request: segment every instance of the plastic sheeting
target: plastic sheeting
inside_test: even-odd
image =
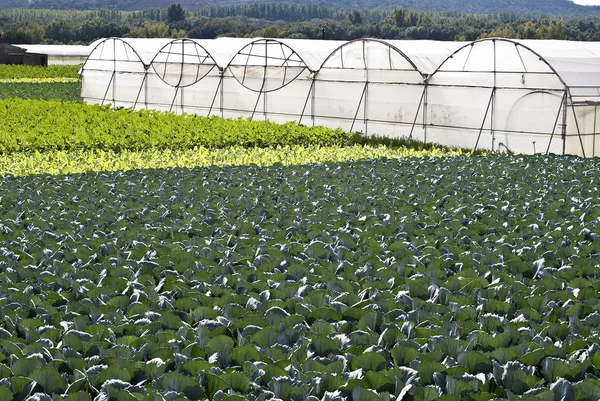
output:
[[[94,47],[93,45],[88,46],[78,45],[34,45],[25,44],[21,45],[15,45],[22,48],[31,53],[44,54],[48,55],[48,65],[58,64],[71,65],[84,64]]]
[[[90,103],[107,103],[122,107],[145,108],[237,118],[269,119],[278,122],[293,121],[308,125],[321,125],[374,135],[411,138],[453,146],[531,153],[566,153],[600,157],[598,106],[600,102],[600,44],[578,42],[487,39],[469,43],[364,39],[347,42],[259,38],[255,39],[223,38],[212,40],[172,39],[124,39],[112,38],[97,42],[82,70],[82,96]]]
[[[590,122],[596,114],[596,107],[588,105],[600,102],[600,46],[596,43],[524,40],[487,39],[465,45],[447,58],[427,80],[428,106],[425,127],[428,140],[445,144],[491,149],[499,151],[507,150],[524,153],[564,153],[591,156],[600,156],[594,140],[600,133],[595,122]]]

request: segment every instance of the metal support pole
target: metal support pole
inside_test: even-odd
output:
[[[135,110],[136,107],[139,99],[140,93],[141,95],[142,89],[146,89],[146,85],[145,85],[148,74],[147,69],[146,70],[142,83],[141,82],[140,88],[136,97],[133,108]]]
[[[225,70],[222,70],[220,76],[221,74],[220,85],[220,107],[221,117],[224,118],[224,74]]]
[[[365,69],[366,78],[365,91],[365,96],[363,110],[363,120],[365,128],[365,133],[364,131],[365,136],[368,136],[368,104],[369,96],[368,98],[369,76],[369,69],[367,63],[368,57],[367,53],[366,42],[362,41],[363,54],[363,58]]]
[[[421,105],[424,100],[425,95],[427,88],[427,83],[425,83],[424,89],[422,95],[420,99],[413,123],[411,129],[410,134],[408,138],[410,141],[412,138],[414,129],[417,122],[418,117],[421,107]]]
[[[262,88],[261,90],[258,94],[258,96],[252,113],[251,118],[252,119],[253,119],[257,108],[261,98],[262,93],[263,95]]]
[[[563,157],[566,153],[567,129],[567,118],[568,118],[567,114],[568,104],[567,106],[568,99],[567,97],[568,89],[565,85],[565,102],[563,110],[563,124],[562,128],[563,150]]]
[[[144,104],[146,109],[148,109],[148,79],[146,79],[144,83],[145,103],[144,101]],[[148,70],[149,66],[145,66],[146,71]]]
[[[263,112],[264,118],[266,121],[267,117],[267,102],[268,92],[265,92],[263,95]]]
[[[170,107],[169,112],[172,112],[173,108],[174,105],[180,88],[178,87],[177,86],[175,93],[175,94],[173,98],[173,100]]]
[[[111,79],[110,79],[106,90],[102,101],[101,104],[102,105],[103,105],[106,99],[107,94],[108,96],[108,91],[109,91],[115,75],[116,71],[113,71],[112,76],[111,74]],[[114,89],[113,92],[114,94]],[[113,100],[114,102],[114,99]]]
[[[592,157],[595,157],[596,155],[596,136],[598,135],[597,130],[597,121],[598,107],[596,104],[594,107],[594,113],[593,138],[593,142]]]
[[[360,109],[360,107],[363,101],[368,84],[368,82],[366,82],[361,95],[359,103],[357,107],[356,111],[350,130],[350,132],[352,132]]]
[[[181,48],[182,52],[181,56],[181,60],[180,75],[177,86],[179,88],[183,79],[183,75],[185,58],[185,43],[182,39],[181,44]],[[180,98],[181,109],[182,115],[184,111],[184,104],[183,87],[181,87],[181,100]]]
[[[215,102],[216,100],[217,94],[218,94],[222,84],[223,78],[222,73],[220,73],[220,76],[219,83],[215,91],[215,93],[209,109],[208,116],[210,116]]]
[[[491,149],[494,149],[495,137],[494,131],[495,109],[495,95],[492,99],[491,110],[491,122],[490,126],[491,142]],[[493,40],[493,50],[494,54],[493,58],[494,66],[493,75],[494,73],[494,91],[498,90],[497,89],[497,57],[496,40]],[[535,149],[534,152],[535,154]]]
[[[311,126],[315,127],[315,116],[316,96],[316,85],[313,85],[312,87],[311,100]]]
[[[555,134],[558,123],[563,107],[566,107],[566,92],[559,107],[553,128],[546,152],[546,156],[547,154],[548,156],[551,145],[553,138]]]
[[[309,100],[311,97],[312,92],[315,84],[315,77],[312,77],[312,80],[311,85],[304,104],[301,115],[298,122],[298,126],[301,125],[302,120]],[[312,110],[311,113],[312,115]]]
[[[113,83],[113,91],[112,102],[110,102],[114,105],[116,97],[116,73],[117,69],[116,50],[116,40],[113,39],[113,61],[114,65],[113,70],[113,79],[111,80]]]
[[[573,113],[575,121],[579,139],[582,151],[582,154],[584,158],[586,158],[584,146],[578,121],[574,104],[570,93],[569,91],[569,96],[571,100],[571,106]]]
[[[184,105],[185,107],[184,100],[184,91],[185,87],[180,87],[180,96],[181,114],[185,113],[184,112]]]
[[[474,150],[477,150],[478,144],[484,128],[485,122],[487,119],[488,114],[494,97],[495,91],[495,87],[492,91],[484,116],[480,129],[477,140],[475,145]]]
[[[427,124],[428,104],[428,84],[426,84],[424,93],[423,106],[423,142],[427,144]]]

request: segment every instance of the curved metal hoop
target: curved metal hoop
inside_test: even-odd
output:
[[[429,77],[430,78],[434,76],[444,65],[447,62],[457,54],[468,47],[476,45],[483,42],[490,42],[499,41],[511,43],[517,47],[521,47],[526,50],[530,52],[539,58],[539,60],[549,67],[551,71],[555,74],[561,83],[562,83],[566,89],[568,86],[562,77],[550,63],[542,56],[537,52],[529,47],[515,40],[503,38],[484,38],[466,44],[458,49],[445,59],[436,69]]]
[[[147,69],[147,65],[144,64],[140,55],[129,43],[121,38],[117,37],[111,37],[105,39],[101,41],[93,48],[85,62],[82,67],[82,72],[85,71],[88,61],[119,61],[112,59],[105,60],[100,58],[96,59],[92,59],[91,57],[98,48],[102,46],[102,49],[108,41],[119,42],[123,43],[124,48],[126,47],[130,49],[136,56],[139,62]],[[135,60],[126,60],[129,61],[137,61]]]
[[[276,39],[263,38],[254,40],[242,48],[232,59],[228,64],[226,68],[230,71],[232,76],[243,86],[250,91],[257,93],[267,93],[276,91],[285,87],[295,80],[306,70],[310,70],[301,56],[288,45]],[[275,88],[266,90],[264,89],[266,81],[266,70],[263,74],[261,86],[258,90],[249,86],[245,82],[246,76],[246,72],[249,66],[248,63],[251,57],[259,57],[264,59],[264,64],[255,66],[264,68],[273,67],[281,67],[286,69],[284,75],[281,85]],[[280,45],[282,57],[269,57],[267,50],[264,55],[256,55],[252,53],[254,46],[260,46],[264,44],[267,49],[269,45]],[[247,56],[245,65],[235,65],[235,67],[244,68],[244,73],[241,78],[233,72],[232,63],[238,56]],[[287,76],[287,68],[299,68],[303,69],[295,75],[290,77]],[[268,60],[276,60],[281,62],[281,65],[273,65],[268,64]],[[295,66],[285,66],[291,61],[300,65]],[[289,56],[285,57],[285,49],[289,50]]]
[[[159,78],[168,85],[177,88],[184,88],[195,84],[205,77],[217,66],[212,56],[204,47],[193,40],[189,39],[175,39],[161,48],[154,57],[150,65]],[[170,64],[180,65],[179,75],[177,83],[169,82],[166,78],[166,66]],[[183,72],[184,66],[192,65],[196,64],[197,72],[193,82],[182,84],[184,77]],[[185,54],[186,44],[191,44],[194,48],[196,54]],[[196,58],[200,62],[196,63],[191,63],[185,60],[185,56]],[[199,74],[200,70],[200,66],[211,66],[204,74]],[[157,64],[164,64],[165,67],[163,71],[159,71]],[[156,59],[166,54],[166,60],[162,62]],[[170,56],[174,58],[174,61],[169,61]],[[181,43],[181,47],[178,47],[179,43]]]
[[[341,45],[332,52],[324,61],[317,72],[316,75],[317,77],[319,73],[331,59],[337,55],[337,53],[342,51],[342,49],[355,43],[360,42],[366,43],[367,42],[373,42],[381,44],[388,47],[403,57],[414,69],[417,72],[424,78],[425,76],[423,72],[419,70],[415,63],[401,50],[397,47],[391,44],[386,41],[381,39],[371,38],[359,38],[347,42]]]

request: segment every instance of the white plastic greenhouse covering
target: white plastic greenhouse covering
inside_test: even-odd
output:
[[[80,45],[30,45],[26,44],[20,45],[21,44],[15,45],[22,48],[31,53],[46,54],[48,57],[48,65],[71,65],[84,64],[94,47],[94,44],[88,46]]]
[[[497,38],[468,42],[402,41],[363,39],[351,41],[325,41],[257,38],[253,39],[223,38],[211,40],[173,39],[129,39],[111,38],[97,42],[82,70],[82,96],[87,103],[111,104],[116,107],[147,108],[183,113],[273,120],[277,122],[293,121],[306,125],[321,125],[374,135],[411,138],[445,145],[527,153],[551,153],[600,156],[600,43],[555,41],[513,40]]]

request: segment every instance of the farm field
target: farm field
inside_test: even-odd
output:
[[[229,120],[218,117],[202,117],[195,115],[179,116],[169,113],[147,110],[133,111],[126,109],[114,110],[109,105],[101,106],[69,102],[12,98],[0,101],[0,118],[4,122],[0,129],[0,174],[21,175],[47,173],[57,174],[143,168],[190,167],[231,164],[251,164],[270,165],[275,163],[290,164],[345,161],[368,158],[414,156],[443,156],[464,154],[463,150],[442,148],[404,140],[386,141],[373,139],[369,140],[337,130],[321,127],[298,126],[293,123],[279,125],[267,121]]]
[[[21,79],[66,79],[68,78],[78,80],[79,76],[80,65],[51,65],[46,67],[17,65],[8,65],[2,64],[0,67],[0,80]]]
[[[81,67],[77,65],[71,66],[54,65],[46,67],[39,67],[12,65],[0,65],[0,99],[18,98],[27,99],[34,99],[55,100],[65,102],[81,102],[81,84],[79,80],[78,72]]]
[[[69,102],[81,102],[81,84],[77,81],[73,81],[65,79],[49,79],[35,80],[27,79],[25,80],[0,80],[0,99],[19,98],[53,100]]]
[[[490,401],[600,401],[600,160],[558,156],[478,155],[421,144],[365,140],[338,130],[123,110],[67,102],[10,98],[0,101],[0,322],[0,400],[106,401],[120,400],[301,401]]]
[[[295,166],[237,166],[138,170],[67,175],[33,175],[4,178],[1,185],[0,242],[2,337],[2,393],[20,400],[37,391],[62,399],[157,399],[224,399],[345,400],[412,399],[416,400],[507,399],[550,400],[568,394],[574,400],[596,400],[599,394],[600,352],[599,324],[600,256],[597,161],[552,157],[464,157],[383,159]]]

